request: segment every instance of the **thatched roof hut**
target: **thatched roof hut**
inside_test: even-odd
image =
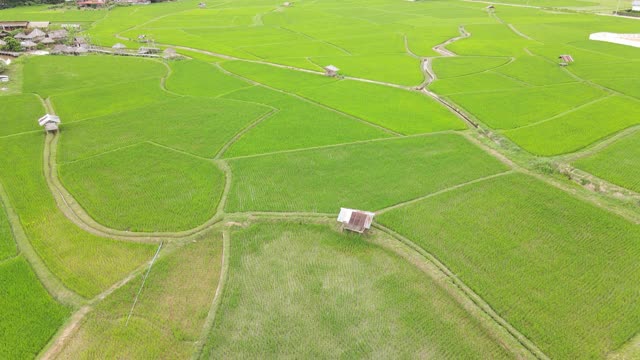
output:
[[[67,49],[67,47],[68,46],[59,44],[60,45],[55,45],[51,51],[50,50],[50,54],[57,55],[65,53]]]
[[[26,39],[27,37],[28,36],[24,33],[22,32],[17,34],[13,37],[16,39]]]
[[[41,44],[45,44],[46,45],[55,43],[56,42],[52,39],[48,37],[46,37],[40,41]]]
[[[58,40],[65,39],[68,37],[68,31],[64,29],[59,29],[61,30],[55,30],[48,33],[48,37],[54,40]]]
[[[43,31],[37,28],[35,29],[25,36],[25,39],[30,39],[30,40],[43,38],[44,37],[46,36],[46,33]]]
[[[29,40],[26,41],[23,41],[19,44],[24,48],[28,48],[26,49],[34,48],[38,45],[34,42]]]
[[[174,48],[168,48],[164,50],[163,54],[163,58],[168,59],[173,59],[179,56]]]

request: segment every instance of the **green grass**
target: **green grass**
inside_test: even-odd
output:
[[[84,160],[63,164],[59,169],[62,182],[84,209],[98,222],[108,227],[123,230],[143,232],[164,231],[175,231],[191,229],[205,222],[213,216],[224,186],[224,175],[213,163],[147,143],[142,143],[137,145],[121,149]]]
[[[204,157],[212,157],[238,132],[271,110],[264,106],[229,100],[184,97],[123,112],[76,123],[66,124],[60,142],[59,162],[67,162],[85,158],[144,141],[152,141],[182,151]]]
[[[420,60],[412,57],[405,53],[389,55],[344,56],[328,57],[316,57],[312,58],[313,62],[321,66],[332,64],[341,69],[340,74],[346,76],[364,78],[408,86],[416,86],[423,82],[424,77],[420,69]],[[393,68],[393,72],[388,70]]]
[[[449,96],[453,101],[484,123],[495,129],[510,129],[517,128],[543,121],[568,111],[574,110],[580,106],[604,97],[608,94],[594,87],[578,83],[546,87],[526,88],[514,90],[504,90],[497,92],[474,93],[468,94],[462,93]],[[554,120],[545,124],[554,124]],[[530,141],[538,141],[537,138]]]
[[[185,95],[211,97],[215,97],[237,90],[251,86],[250,84],[238,79],[224,74],[212,64],[194,60],[188,60],[186,61],[178,61],[171,63],[172,73],[167,82],[167,87],[170,91]]]
[[[15,255],[17,254],[17,250],[11,227],[7,217],[6,211],[4,210],[2,202],[0,202],[0,261]]]
[[[436,256],[481,296],[500,314],[552,358],[602,358],[609,352],[619,347],[637,332],[640,319],[640,305],[636,300],[640,285],[637,280],[640,272],[636,259],[640,252],[640,228],[606,211],[581,201],[560,190],[523,175],[508,175],[439,195],[378,216],[378,221],[396,230]]]
[[[0,263],[0,323],[0,333],[2,337],[0,344],[0,357],[4,359],[20,359],[35,358],[42,348],[55,333],[69,315],[70,310],[59,304],[44,289],[26,261],[20,257]]]
[[[141,292],[128,325],[125,325],[134,300],[141,286],[142,275],[138,276],[99,304],[87,317],[78,330],[68,341],[60,357],[79,359],[114,358],[184,359],[190,357],[194,350],[194,343],[199,337],[214,296],[220,275],[222,252],[222,240],[220,234],[208,233],[196,242],[191,242],[167,255],[161,250],[162,256],[154,264]]]
[[[585,158],[580,159],[573,164],[577,167],[591,173],[603,179],[636,192],[640,192],[640,133],[637,132],[632,135],[617,141],[603,149]]]
[[[372,211],[425,195],[455,185],[506,170],[505,166],[476,147],[460,136],[448,134],[382,141],[323,149],[263,156],[229,161],[234,176],[226,211],[305,211],[333,213],[344,207],[360,208]]]
[[[225,157],[241,156],[318,146],[322,146],[378,138],[390,137],[391,135],[381,130],[320,106],[260,87],[256,87],[231,94],[227,97],[250,101],[260,101],[278,109],[278,111],[245,134],[225,152]],[[272,100],[268,97],[276,97]]]
[[[39,133],[0,139],[0,151],[3,155],[0,159],[0,178],[8,194],[10,202],[19,216],[25,232],[32,246],[50,270],[55,275],[70,289],[85,297],[93,297],[107,288],[153,256],[154,245],[117,241],[99,237],[86,233],[68,220],[58,209],[43,176],[43,134]]]
[[[231,253],[229,277],[214,327],[205,349],[205,357],[222,358],[290,357],[295,358],[419,358],[425,356],[436,358],[508,358],[506,354],[466,312],[440,287],[434,283],[423,273],[396,255],[368,242],[363,238],[336,232],[326,225],[302,225],[290,223],[257,225],[233,232],[231,240]]]
[[[583,148],[599,140],[631,126],[639,124],[640,120],[630,109],[636,108],[640,102],[619,96],[612,96],[603,100],[581,108],[552,120],[531,126],[505,132],[504,134],[527,151],[537,155],[546,156],[558,155],[575,151]]]
[[[0,96],[0,107],[1,111],[0,126],[0,136],[4,136],[28,131],[39,130],[38,120],[45,112],[41,103],[35,95],[28,94],[22,95]]]
[[[470,94],[484,92],[493,92],[501,90],[512,90],[525,88],[527,85],[521,82],[503,75],[491,72],[483,72],[466,76],[444,79],[438,79],[429,86],[429,89],[441,95],[466,94]]]
[[[41,56],[29,58],[25,61],[24,74],[24,91],[36,93],[44,97],[62,93],[74,91],[85,88],[92,88],[96,89],[106,86],[124,83],[132,84],[144,79],[158,79],[166,74],[167,70],[160,62],[134,57],[114,57],[91,55],[93,56],[71,57],[66,56],[46,57]],[[120,93],[123,98],[128,95]]]

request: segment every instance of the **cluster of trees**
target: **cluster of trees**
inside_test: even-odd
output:
[[[19,6],[23,6],[43,4],[56,4],[63,3],[65,0],[0,0],[0,9],[14,7]]]

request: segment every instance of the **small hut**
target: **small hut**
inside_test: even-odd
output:
[[[9,76],[5,75],[0,75],[0,82],[9,82]]]
[[[336,67],[333,65],[329,65],[324,67],[325,73],[326,76],[333,77],[337,76],[338,72],[340,69]]]
[[[342,229],[344,229],[362,234],[368,229],[370,228],[375,214],[371,212],[345,208],[341,208],[340,212],[337,219],[338,222],[342,223]]]
[[[25,39],[33,40],[35,41],[44,38],[46,35],[46,33],[38,28],[36,28],[24,37],[26,38]]]
[[[202,9],[205,8],[206,8],[206,3],[202,2],[201,1],[198,5],[198,7]]]
[[[124,44],[120,43],[116,43],[116,44],[112,46],[112,49],[114,49],[115,53],[123,53],[126,48],[127,48]]]
[[[142,34],[140,36],[139,34],[137,38],[138,42],[144,43],[148,42],[147,37],[146,39],[146,35]]]
[[[52,39],[48,37],[45,38],[40,41],[41,44],[48,45],[55,43],[56,42]]]
[[[60,119],[58,116],[51,114],[46,114],[38,120],[39,125],[44,128],[45,132],[52,133],[56,133],[59,129]]]
[[[74,45],[78,47],[88,48],[89,46],[88,42],[85,37],[75,37],[74,40]]]
[[[560,66],[567,66],[574,61],[573,57],[570,55],[566,54],[564,55],[560,55],[559,57],[560,61],[561,59]]]
[[[67,47],[66,45],[58,44],[59,45],[55,45],[50,52],[50,54],[54,55],[58,55],[66,53],[67,49]]]
[[[289,7],[293,6],[293,2],[284,2],[283,5],[285,7]]]
[[[495,10],[495,6],[494,5],[490,5],[485,8],[489,11],[493,11]]]
[[[27,41],[23,41],[20,43],[21,47],[25,48],[26,49],[32,49],[38,46],[37,45],[35,42],[28,40]]]
[[[16,39],[21,40],[27,39],[27,35],[24,33],[22,32],[17,34],[13,37]]]
[[[163,53],[163,58],[166,59],[174,59],[178,57],[178,55],[175,49],[173,48],[166,48]]]
[[[61,41],[65,40],[68,36],[68,31],[64,29],[59,29],[61,30],[55,30],[48,33],[48,37],[54,40],[55,41]]]

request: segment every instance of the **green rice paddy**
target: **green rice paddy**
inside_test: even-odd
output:
[[[457,0],[401,1],[397,0],[296,2],[288,5],[261,0],[209,1],[179,1],[89,10],[37,5],[0,10],[0,20],[50,21],[53,29],[69,23],[81,25],[80,35],[107,50],[121,42],[134,54],[139,46],[173,47],[183,58],[176,60],[91,54],[83,56],[24,56],[13,60],[0,93],[0,359],[187,358],[249,358],[634,359],[640,346],[639,251],[640,137],[640,48],[587,40],[593,32],[638,33],[638,20],[607,16],[619,4],[613,0],[500,0],[491,10],[485,2]],[[362,235],[340,230],[335,218],[342,206],[376,212],[372,228]],[[50,112],[63,119],[59,133],[45,135],[35,120]],[[337,77],[324,76],[327,64],[340,68]],[[575,61],[560,67],[559,55],[571,55]],[[152,45],[137,42],[142,34]]]

